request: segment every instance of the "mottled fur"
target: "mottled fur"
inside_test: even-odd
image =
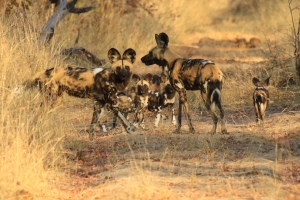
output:
[[[129,124],[119,112],[127,112],[127,110],[131,110],[131,106],[128,108],[125,107],[128,106],[127,97],[121,97],[117,95],[118,92],[125,91],[130,81],[132,73],[133,63],[135,62],[136,52],[132,49],[128,49],[121,55],[116,49],[112,48],[108,51],[108,57],[112,65],[112,69],[106,69],[100,68],[90,69],[72,66],[53,68],[37,73],[33,78],[24,83],[25,87],[28,88],[37,85],[39,88],[43,96],[43,104],[51,106],[61,102],[64,92],[72,96],[83,98],[90,98],[96,101],[92,120],[90,128],[88,132],[91,139],[94,137],[94,128],[97,123],[101,114],[101,109],[107,104],[121,120],[126,127],[127,132],[131,132]]]
[[[264,81],[260,81],[258,78],[254,77],[252,80],[253,83],[256,87],[253,93],[253,102],[255,110],[256,116],[256,121],[258,125],[263,124],[266,111],[268,107],[269,103],[269,92],[266,87],[267,86],[269,85],[270,77],[268,78]]]
[[[171,51],[168,46],[169,40],[168,34],[163,33],[155,34],[155,38],[157,46],[151,49],[149,53],[141,58],[142,62],[148,65],[156,64],[162,67],[164,72],[169,76],[170,83],[174,89],[178,92],[179,96],[178,122],[177,131],[180,134],[182,109],[187,117],[187,121],[189,126],[190,132],[194,133],[194,129],[191,122],[186,94],[186,90],[199,90],[207,108],[211,115],[213,120],[213,127],[211,131],[212,134],[216,133],[218,118],[215,112],[215,106],[219,107],[221,118],[221,125],[222,133],[227,133],[226,126],[224,120],[224,112],[221,105],[221,92],[224,76],[220,69],[211,61],[200,59],[186,59]]]
[[[171,85],[169,81],[164,73],[162,73],[160,77],[158,76],[159,78],[155,77],[155,79],[153,79],[153,83],[154,84],[150,85],[148,105],[148,110],[156,113],[155,121],[153,126],[157,127],[161,119],[166,119],[165,111],[172,112],[172,122],[175,126],[177,124],[175,116],[175,110],[173,107],[175,103],[175,98],[176,92],[174,88]]]
[[[149,88],[152,78],[152,74],[149,73],[145,75],[144,78],[139,80],[136,85],[136,94],[134,99],[134,103],[136,108],[136,115],[134,120],[133,125],[138,128],[139,127],[145,129],[144,120],[144,114],[147,109],[149,96]]]

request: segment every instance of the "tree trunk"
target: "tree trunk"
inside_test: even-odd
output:
[[[300,76],[300,18],[299,16],[298,28],[297,37],[296,35],[296,40],[295,53],[294,51],[295,57],[295,65],[297,66],[295,66],[299,76]]]
[[[66,0],[60,0],[57,8],[53,14],[49,19],[44,26],[40,35],[38,39],[39,44],[44,45],[50,42],[54,34],[54,31],[59,22],[63,19],[66,14],[70,12],[70,13],[74,13],[78,14],[82,13],[87,12],[93,9],[95,7],[75,8],[75,4],[76,4],[78,0],[74,0],[70,2],[69,2]]]

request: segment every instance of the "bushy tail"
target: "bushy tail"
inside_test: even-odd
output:
[[[34,88],[39,86],[39,81],[40,79],[38,78],[34,78],[36,79],[32,79],[24,81],[22,85],[25,90]]]
[[[47,81],[49,78],[54,69],[55,68],[51,68],[47,69],[47,70],[36,73],[33,77],[25,81],[22,85],[23,85],[25,89],[29,89],[37,87],[40,87],[40,84],[43,83],[47,82]]]
[[[41,77],[42,73],[38,73],[31,78],[23,82],[22,84],[17,86],[12,89],[11,94],[10,100],[11,100],[16,97],[18,96],[26,90],[34,88],[39,87],[40,79],[40,75]]]
[[[210,96],[210,100],[212,107],[213,105],[213,110],[215,110],[215,105],[220,105],[221,101],[221,91],[222,83],[218,80],[213,81],[215,82],[210,82],[209,85],[210,92],[209,90]]]

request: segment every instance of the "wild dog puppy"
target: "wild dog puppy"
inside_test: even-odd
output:
[[[269,91],[265,87],[269,85],[270,77],[269,77],[264,81],[263,82],[258,79],[259,78],[254,77],[252,80],[253,83],[256,87],[253,93],[253,102],[255,110],[256,116],[256,121],[258,125],[263,125],[265,114],[269,104]]]
[[[113,106],[118,108],[118,112],[119,111],[123,114],[125,118],[127,118],[127,114],[135,111],[135,106],[132,99],[128,93],[124,92],[119,92],[115,95],[117,95],[117,103],[114,105]],[[112,118],[108,119],[105,120],[105,113],[111,113],[112,111],[112,110],[106,103],[105,107],[99,108],[101,110],[98,121],[103,121],[106,123],[99,123],[99,126],[102,131],[106,133],[107,132],[108,132],[106,124],[110,121],[112,122],[112,129],[116,128],[117,122],[117,116],[113,116]],[[94,106],[99,106],[97,101],[96,100]]]
[[[93,116],[89,130],[89,136],[92,140],[94,136],[94,127],[98,124],[99,116],[101,116],[101,110],[106,104],[113,112],[116,117],[120,118],[128,133],[133,133],[128,122],[120,112],[128,112],[123,108],[125,105],[123,100],[119,99],[117,93],[126,89],[131,79],[133,63],[135,62],[136,56],[136,52],[130,48],[125,51],[122,56],[116,49],[112,48],[108,51],[108,57],[112,65],[111,69],[104,68],[86,69],[88,68],[70,66],[64,67],[52,68],[38,73],[30,80],[25,82],[24,84],[27,88],[38,85],[39,89],[43,96],[43,104],[53,106],[62,101],[62,97],[64,92],[69,95],[81,98],[87,98],[94,99],[95,101]]]
[[[137,90],[137,84],[141,79],[137,74],[133,74],[130,82],[128,86],[126,92],[127,90],[127,92],[130,96],[132,100],[134,100],[136,96]]]
[[[155,38],[157,46],[151,49],[148,54],[142,57],[141,60],[146,66],[156,64],[162,67],[164,72],[169,76],[170,83],[174,89],[178,92],[179,96],[178,124],[176,132],[180,134],[181,125],[182,109],[186,116],[189,128],[191,134],[195,132],[191,122],[186,94],[186,90],[199,90],[205,103],[205,105],[213,120],[213,126],[210,132],[212,134],[216,133],[218,118],[215,112],[216,105],[219,108],[221,120],[221,129],[222,133],[227,133],[226,126],[224,120],[224,112],[221,103],[221,92],[224,76],[220,69],[214,64],[214,62],[202,59],[187,59],[180,56],[170,50],[168,46],[169,40],[168,34],[163,33],[155,34]]]
[[[135,117],[133,121],[133,125],[137,128],[141,128],[145,129],[144,120],[144,113],[147,109],[149,93],[149,89],[150,81],[152,77],[152,76],[149,72],[142,80],[137,74],[133,74],[130,82],[126,91],[127,95],[125,96],[130,96],[130,101],[129,99],[125,100],[130,103],[132,98],[133,102],[133,110],[132,108],[130,112],[129,109],[126,113],[136,112],[135,113]],[[115,126],[115,122],[116,118],[114,118],[114,122],[113,127]]]
[[[174,88],[171,85],[167,77],[163,72],[160,77],[158,75],[157,77],[153,76],[153,83],[150,87],[149,89],[149,93],[148,110],[156,113],[155,121],[154,123],[154,127],[158,127],[158,126],[160,119],[167,119],[166,115],[162,114],[164,110],[172,111],[172,122],[175,126],[177,124],[175,116],[175,110],[173,107],[175,102],[175,98],[176,92]]]
[[[124,116],[128,121],[129,118],[128,113],[132,113],[136,111],[136,106],[134,102],[135,98],[136,98],[137,88],[136,89],[138,81],[140,81],[140,77],[136,74],[132,74],[131,80],[130,81],[125,91],[119,92],[117,94],[117,101],[118,101],[117,105],[121,105],[119,106],[119,110]],[[115,115],[112,119],[112,129],[116,127],[117,123],[117,119]],[[105,124],[99,124],[99,127],[103,129],[101,130],[104,132],[108,132]],[[110,113],[112,111],[107,107],[106,111],[107,109]],[[101,114],[101,118],[100,116],[99,119],[102,119],[103,116]]]
[[[149,91],[149,87],[151,83],[152,78],[152,74],[149,73],[145,75],[143,79],[141,79],[137,82],[136,93],[135,97],[134,102],[136,109],[136,115],[134,120],[133,125],[138,128],[140,127],[143,129],[145,129],[146,128],[144,122],[144,114],[148,107]]]

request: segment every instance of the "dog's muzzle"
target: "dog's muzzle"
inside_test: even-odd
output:
[[[141,58],[141,61],[147,66],[155,64],[161,66],[167,66],[168,64],[166,60],[164,59],[153,58],[153,57],[148,54],[146,55],[145,56]]]
[[[130,72],[124,69],[123,69],[119,71],[116,75],[118,79],[123,81],[128,79],[130,76],[131,75]]]
[[[156,63],[154,58],[153,58],[148,54],[149,55],[145,55],[145,56],[141,58],[141,60],[144,64],[148,66],[149,65],[157,64]]]

